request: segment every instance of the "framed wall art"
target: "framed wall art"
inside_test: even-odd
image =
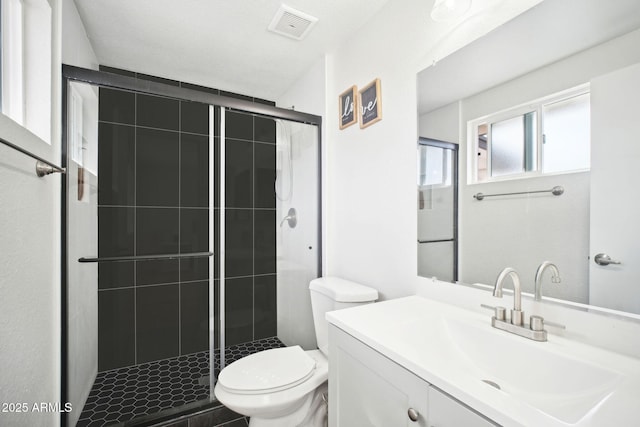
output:
[[[339,127],[341,130],[357,122],[358,121],[357,94],[357,88],[355,85],[339,95]]]
[[[381,89],[381,84],[380,79],[376,79],[359,91],[359,100],[358,102],[359,106],[360,128],[365,128],[381,120],[382,116]]]

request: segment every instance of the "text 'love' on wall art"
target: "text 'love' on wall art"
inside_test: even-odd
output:
[[[360,123],[360,128],[365,128],[381,120],[382,118],[381,95],[381,86],[380,79],[376,79],[370,83],[358,92],[358,88],[354,85],[339,95],[339,128],[343,129],[359,121]]]
[[[360,129],[365,128],[381,120],[382,118],[381,91],[381,86],[380,79],[376,79],[370,83],[359,91]]]
[[[339,128],[343,129],[357,122],[358,121],[357,108],[357,88],[355,85],[339,95]]]

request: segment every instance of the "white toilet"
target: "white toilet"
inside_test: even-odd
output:
[[[262,351],[241,359],[224,368],[221,372],[214,390],[215,395],[220,402],[235,412],[250,417],[250,427],[325,427],[326,411],[322,396],[327,392],[328,366],[328,326],[325,316],[326,312],[374,302],[379,297],[376,290],[360,284],[334,277],[325,277],[312,280],[309,286],[311,297],[314,324],[319,350],[303,351],[300,346],[295,346]]]

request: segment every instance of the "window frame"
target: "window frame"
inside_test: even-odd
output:
[[[25,6],[23,0],[0,0],[0,15],[2,22],[0,29],[0,38],[1,64],[2,70],[0,74],[2,90],[0,113],[10,118],[20,125],[25,126],[24,83],[24,76],[25,70],[24,66],[25,32]]]
[[[467,121],[468,159],[468,184],[482,184],[522,179],[538,178],[539,177],[584,172],[590,170],[590,167],[563,171],[549,172],[544,172],[543,156],[544,158],[544,110],[545,106],[590,93],[590,84],[587,83],[549,95],[471,120]],[[531,112],[536,113],[535,163],[535,169],[531,171],[525,171],[521,173],[498,176],[491,176],[491,125],[495,123],[525,115]],[[487,177],[483,181],[478,180],[478,165],[479,135],[478,128],[483,125],[487,125]]]
[[[57,136],[60,130],[58,122],[60,115],[59,109],[60,93],[57,82],[60,75],[59,71],[61,60],[59,48],[61,40],[60,30],[61,4],[60,0],[0,0],[0,68],[0,84],[1,88],[0,109],[0,138],[11,142],[44,158],[48,158],[57,153]]]

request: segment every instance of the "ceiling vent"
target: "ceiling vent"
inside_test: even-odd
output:
[[[284,36],[298,40],[302,40],[309,32],[318,20],[317,18],[304,13],[282,4],[280,8],[276,13],[271,23],[268,28],[271,31]]]

